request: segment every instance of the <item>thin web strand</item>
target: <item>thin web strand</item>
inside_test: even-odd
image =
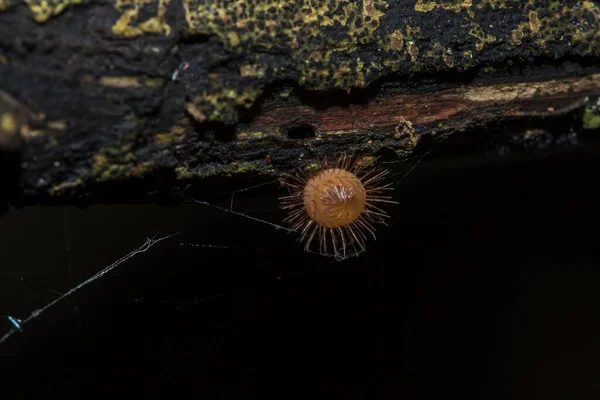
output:
[[[233,212],[234,197],[236,193],[239,193],[254,189],[260,187],[270,185],[277,182],[277,180],[272,180],[274,181],[271,181],[255,185],[239,189],[237,189],[232,192],[231,193],[230,206],[229,210]],[[217,194],[223,194],[223,192],[219,193]]]
[[[14,326],[5,334],[0,339],[0,346],[14,334],[23,330],[23,326],[39,316],[47,310],[74,293],[94,281],[99,279],[120,265],[138,254],[148,251],[151,247],[160,242],[170,238],[178,234],[176,233],[158,239],[152,238],[147,238],[146,242],[136,249],[111,264],[94,275],[79,284],[45,306],[32,312],[25,320],[19,320],[19,324],[15,324],[14,318],[9,315],[8,318]]]
[[[295,231],[280,225],[251,216],[244,213],[239,212],[235,211],[204,201],[197,200],[187,196],[182,196],[192,203],[205,205],[231,214],[247,218],[254,221],[260,222],[273,227],[278,230],[284,230],[290,232],[295,232]]]

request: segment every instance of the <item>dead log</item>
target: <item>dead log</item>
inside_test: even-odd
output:
[[[271,179],[296,167],[309,167],[321,158],[346,153],[360,154],[364,163],[375,163],[378,158],[403,159],[437,136],[472,131],[483,141],[503,130],[502,124],[523,121],[518,130],[522,142],[567,118],[578,129],[600,127],[595,101],[600,93],[600,9],[594,1],[496,0],[440,1],[434,0],[292,1],[130,0],[101,1],[67,0],[41,1],[0,0],[0,164],[4,172],[1,198],[13,204],[118,201],[154,201],[157,197],[169,199],[188,183],[204,191],[209,182],[224,186],[235,177],[237,184],[256,176]],[[505,139],[514,141],[514,129]],[[475,136],[465,135],[467,143]]]

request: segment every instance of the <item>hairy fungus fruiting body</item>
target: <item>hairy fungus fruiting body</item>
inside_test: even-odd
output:
[[[305,248],[308,252],[315,236],[319,243],[319,250],[321,254],[342,259],[364,252],[368,232],[375,240],[374,223],[384,223],[388,216],[385,211],[378,207],[376,203],[394,203],[389,196],[382,196],[383,192],[391,189],[389,184],[381,186],[381,182],[388,172],[374,169],[365,171],[355,166],[351,160],[343,157],[334,165],[325,164],[321,170],[311,176],[300,174],[288,177],[282,181],[291,191],[290,195],[282,198],[283,209],[290,211],[285,221],[292,225],[292,229],[301,233],[301,241],[306,241]]]

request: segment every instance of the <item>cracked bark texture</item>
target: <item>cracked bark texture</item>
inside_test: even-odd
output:
[[[346,153],[357,154],[365,165],[405,159],[441,135],[456,134],[466,145],[490,141],[499,149],[508,143],[526,148],[565,141],[566,127],[589,132],[600,128],[596,99],[600,93],[600,7],[595,1],[513,0],[425,0],[303,1],[143,0],[86,1],[82,0],[25,1],[0,0],[0,164],[4,173],[0,199],[14,204],[119,201],[151,201],[170,198],[189,184],[201,192],[211,187],[274,178],[297,167],[310,169],[322,158]]]

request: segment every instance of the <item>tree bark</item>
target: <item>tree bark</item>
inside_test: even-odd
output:
[[[28,1],[0,0],[0,164],[4,172],[2,196],[14,204],[119,201],[148,201],[171,198],[188,183],[204,189],[236,179],[237,184],[257,176],[268,179],[343,153],[358,154],[364,164],[376,164],[381,158],[401,160],[440,135],[476,132],[463,140],[515,141],[515,129],[497,137],[505,125],[520,120],[518,141],[530,143],[531,137],[553,135],[550,128],[565,120],[576,129],[597,129],[600,125],[595,102],[600,92],[600,9],[593,1],[495,0],[438,1],[434,0],[294,1],[143,0],[86,2],[81,0]]]

